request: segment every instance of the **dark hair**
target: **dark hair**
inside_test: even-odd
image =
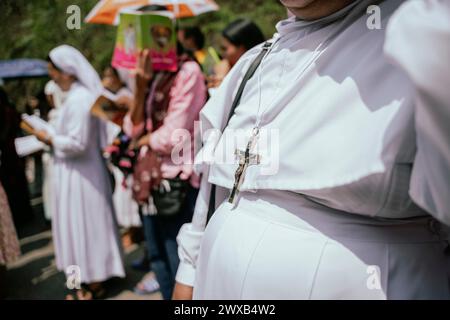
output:
[[[5,90],[1,87],[0,88],[0,106],[5,107],[11,106],[11,104],[9,100],[8,96]]]
[[[203,33],[199,27],[195,26],[190,26],[192,27],[186,27],[181,29],[184,33],[184,37],[187,39],[193,39],[194,42],[198,50],[203,49],[203,48],[205,44],[205,37]]]
[[[118,70],[114,67],[111,65],[107,65],[104,69],[104,71],[109,70],[111,70],[114,76],[120,80],[120,76]]]
[[[185,49],[180,42],[180,41],[177,40],[176,43],[176,50],[177,56],[181,56],[182,54],[189,53]]]
[[[248,50],[260,43],[265,41],[263,34],[259,28],[255,23],[250,20],[246,19],[237,19],[229,24],[222,32],[223,37],[230,41],[233,45],[238,46],[244,46],[246,50]]]
[[[56,65],[52,60],[50,56],[51,55],[48,55],[46,61],[47,59],[47,63],[48,61],[52,66],[54,68],[60,72],[62,72],[62,70],[57,66]]]
[[[10,107],[9,99],[8,98],[7,94],[4,89],[0,86],[0,143],[4,144],[3,143],[4,134],[3,133],[6,126],[6,109]]]
[[[118,79],[122,86],[123,87],[127,85],[123,82],[118,70],[118,69],[109,64],[104,69],[103,67],[103,72],[105,72],[107,70],[111,70],[111,71],[116,78]]]

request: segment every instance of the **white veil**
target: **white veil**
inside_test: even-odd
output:
[[[80,83],[82,85],[87,88],[90,92],[96,96],[100,95],[103,89],[101,81],[97,72],[79,50],[69,45],[61,45],[50,51],[49,55],[52,62],[60,69],[66,73],[75,76]]]

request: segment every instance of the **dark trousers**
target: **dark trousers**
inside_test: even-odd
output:
[[[142,218],[146,244],[152,269],[156,276],[163,298],[167,300],[171,299],[175,282],[175,278],[179,263],[178,248],[176,238],[182,225],[191,221],[196,199],[198,194],[198,190],[189,185],[185,202],[181,213],[173,217],[163,217],[156,215],[144,215]]]

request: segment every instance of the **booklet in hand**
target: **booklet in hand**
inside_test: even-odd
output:
[[[176,37],[173,14],[169,12],[144,12],[135,11],[131,12],[125,12],[120,14],[120,21],[117,33],[116,44],[112,61],[112,65],[117,68],[135,69],[139,52],[140,50],[149,49],[149,53],[154,71],[169,71],[173,72],[177,70]]]
[[[30,134],[35,134],[36,131],[44,131],[51,135],[55,133],[53,128],[49,123],[35,115],[22,114],[21,116],[22,120],[20,125],[22,129],[26,132]]]
[[[46,145],[42,142],[37,139],[34,135],[30,135],[28,136],[16,138],[14,142],[15,144],[16,151],[19,157],[24,157],[37,152],[45,149]]]
[[[127,109],[119,105],[119,99],[123,96],[121,95],[115,94],[105,88],[101,94],[94,103],[91,108],[91,114],[106,121],[110,121],[121,126],[122,120],[126,113]]]
[[[97,99],[91,107],[91,114],[103,120],[103,124],[105,125],[106,132],[106,136],[105,145],[111,144],[115,137],[119,134],[121,130],[122,120],[128,110],[118,105],[118,99],[123,95],[118,95],[111,92],[106,89],[104,89],[101,95]]]

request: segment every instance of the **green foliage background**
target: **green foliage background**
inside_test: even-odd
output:
[[[111,58],[116,34],[116,27],[105,25],[81,24],[81,30],[69,30],[66,26],[66,21],[69,16],[66,12],[69,5],[79,5],[83,19],[99,0],[0,0],[0,59],[27,58],[38,58],[45,59],[51,49],[60,44],[66,43],[79,48],[98,71],[108,64]],[[256,22],[267,37],[272,36],[276,22],[286,17],[286,11],[277,0],[216,0],[221,9],[217,12],[207,13],[197,17],[179,20],[180,25],[199,25],[207,36],[207,44],[217,47],[221,31],[228,23],[239,17],[246,17]],[[27,96],[36,94],[42,89],[47,79],[36,79],[34,80],[15,80],[6,82],[6,88],[12,98],[20,107],[24,102]]]

